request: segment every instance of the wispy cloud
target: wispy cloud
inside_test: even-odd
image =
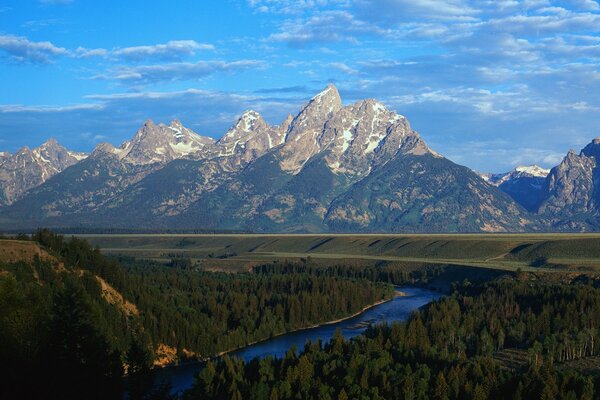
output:
[[[93,104],[80,104],[68,106],[49,106],[45,105],[37,106],[13,105],[0,105],[0,113],[61,113],[74,111],[89,110],[99,110],[104,107],[100,104]]]
[[[58,19],[57,19],[51,18],[53,19],[31,20],[27,21],[22,24],[22,27],[31,31],[36,31],[53,26],[60,24],[62,22]]]
[[[114,50],[110,53],[114,56],[122,58],[126,60],[133,60],[137,61],[150,58],[169,59],[180,59],[185,56],[189,56],[193,55],[200,50],[214,50],[214,46],[210,44],[199,43],[193,40],[179,40],[175,41],[169,41],[164,44],[162,44],[128,47]]]
[[[279,32],[271,34],[268,38],[269,41],[278,42],[284,42],[294,46],[303,46],[311,44],[327,42],[337,42],[344,41],[354,43],[358,42],[358,35],[384,35],[384,30],[372,24],[357,19],[350,13],[346,11],[327,11],[317,13],[307,18],[295,19],[286,20],[282,25]]]
[[[195,55],[198,51],[209,50],[216,50],[213,44],[200,43],[194,40],[173,40],[163,44],[145,45],[111,49],[97,48],[91,49],[83,47],[77,48],[74,52],[75,56],[82,58],[97,57],[108,57],[117,61],[142,61],[151,59],[168,60],[180,60],[186,57]]]
[[[335,69],[344,73],[353,75],[359,73],[359,71],[353,68],[352,68],[346,64],[341,62],[333,62],[328,64],[329,67]]]
[[[19,62],[44,63],[50,63],[55,57],[68,54],[68,51],[64,48],[55,46],[52,42],[46,41],[34,42],[24,37],[11,35],[0,35],[0,51],[2,51],[9,55],[12,60]]]
[[[263,61],[251,60],[241,60],[232,62],[218,61],[200,61],[193,63],[176,63],[136,66],[127,66],[119,67],[107,74],[96,75],[96,79],[111,79],[130,84],[140,84],[194,80],[219,72],[234,72],[252,69],[264,68],[267,64]]]
[[[317,9],[325,9],[331,7],[349,7],[354,2],[351,0],[248,0],[248,5],[253,8],[258,12],[265,13],[274,13],[288,15],[295,15]]]
[[[82,58],[101,57],[105,57],[109,55],[109,51],[105,49],[101,48],[89,49],[90,48],[81,47],[77,47],[72,53],[75,57]]]
[[[141,61],[154,59],[163,60],[180,60],[186,57],[195,55],[199,51],[216,49],[213,44],[199,43],[193,40],[174,40],[161,44],[128,47],[111,49],[78,47],[72,50],[58,46],[49,41],[32,41],[25,37],[13,35],[0,35],[0,50],[10,55],[13,61],[41,63],[48,63],[58,56],[65,56],[79,58],[104,57],[116,62],[121,61],[126,62]],[[24,23],[23,27],[34,30],[60,23],[57,19],[38,21],[28,21]]]
[[[257,93],[265,94],[278,93],[294,93],[298,92],[303,93],[308,92],[308,88],[307,87],[302,85],[303,86],[292,86],[284,87],[270,88],[266,88],[258,89],[253,92]]]

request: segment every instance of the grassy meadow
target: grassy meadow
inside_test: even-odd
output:
[[[100,247],[105,254],[126,256],[169,262],[174,258],[188,258],[194,263],[210,270],[236,271],[249,269],[255,265],[276,260],[310,259],[316,263],[328,263],[360,265],[401,264],[415,269],[425,265],[463,266],[508,271],[523,271],[600,272],[600,234],[473,234],[451,235],[362,235],[342,234],[338,235],[232,234],[199,235],[186,234],[91,234],[79,236]]]

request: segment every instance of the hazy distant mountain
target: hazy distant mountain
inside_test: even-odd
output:
[[[87,157],[86,154],[69,151],[57,143],[54,139],[50,139],[45,143],[38,147],[32,150],[27,147],[22,148],[14,154],[4,152],[0,154],[0,205],[12,204],[19,199],[30,189],[39,185],[68,167]]]
[[[560,165],[549,171],[536,166],[521,167],[504,174],[477,174],[465,167],[457,165],[430,149],[405,118],[371,99],[344,106],[336,88],[330,85],[306,103],[296,116],[290,116],[278,126],[269,125],[257,111],[245,111],[222,138],[216,140],[196,134],[176,120],[167,125],[146,121],[131,139],[117,147],[102,143],[88,156],[70,152],[51,140],[33,151],[25,148],[14,154],[0,153],[0,181],[1,193],[0,224],[5,227],[109,227],[132,228],[229,229],[265,232],[494,232],[541,230],[588,230],[600,228],[600,173],[596,160],[600,153],[600,139],[596,139],[578,155],[571,151]]]
[[[520,166],[509,172],[502,174],[481,174],[481,177],[490,184],[499,188],[513,198],[516,202],[520,204],[529,211],[536,211],[544,197],[544,184],[550,170],[544,169],[536,165],[531,166]]]

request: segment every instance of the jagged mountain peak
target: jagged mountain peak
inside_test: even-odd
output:
[[[245,110],[235,123],[218,142],[222,143],[238,139],[254,134],[263,132],[270,127],[258,112],[253,110]]]
[[[236,122],[216,144],[214,149],[216,157],[224,158],[223,167],[228,171],[238,170],[252,161],[261,156],[271,149],[283,143],[284,138],[289,122],[285,122],[279,126],[270,126],[257,111],[251,110],[247,110],[238,118]]]
[[[17,156],[17,155],[28,154],[32,152],[31,148],[28,146],[23,146],[17,150],[14,155]]]
[[[61,224],[105,222],[113,225],[187,226],[275,231],[424,231],[515,231],[549,227],[564,215],[574,215],[584,224],[588,215],[600,226],[598,189],[600,138],[594,140],[579,154],[571,151],[546,179],[548,171],[538,166],[519,166],[509,173],[514,179],[499,189],[486,184],[465,167],[458,166],[429,149],[406,119],[378,100],[368,99],[343,106],[337,87],[330,85],[306,102],[295,116],[289,115],[280,125],[272,126],[255,110],[244,111],[218,142],[199,136],[176,119],[167,125],[146,120],[132,138],[117,148],[107,143],[97,145],[92,156],[108,158],[83,162],[27,194],[0,217],[17,221],[30,218],[33,224],[50,220]],[[25,148],[23,159],[37,163],[32,150]],[[16,198],[0,192],[0,202]],[[0,183],[6,162],[0,158]],[[511,191],[531,195],[519,200]],[[44,145],[46,149],[59,148],[51,141]],[[505,192],[526,208],[529,213],[512,201]],[[182,158],[188,161],[170,162]]]
[[[326,88],[314,96],[303,108],[300,114],[311,112],[317,112],[328,116],[342,108],[342,100],[337,88],[333,84],[329,84]]]
[[[192,157],[193,158],[203,158],[206,148],[215,142],[212,138],[201,136],[184,126],[179,120],[175,119],[169,125],[161,124],[156,124],[149,118],[138,130],[132,139],[123,143],[117,151],[107,151],[116,154],[126,162],[134,164],[141,164],[166,163],[178,158]]]
[[[337,90],[334,85],[330,85],[306,104],[290,125],[285,142],[283,159],[281,163],[282,169],[297,174],[307,160],[323,150],[328,149],[327,163],[335,173],[365,174],[369,172],[372,165],[386,162],[399,151],[405,154],[421,155],[426,154],[438,155],[430,150],[416,132],[412,130],[404,117],[388,109],[380,100],[368,99],[343,107]]]
[[[323,90],[312,97],[308,104],[315,103],[339,103],[341,106],[341,98],[338,91],[337,87],[333,84],[328,84]]]
[[[173,119],[168,126],[168,128],[172,131],[175,138],[178,138],[184,136],[187,129],[183,125],[178,119]]]
[[[342,101],[338,91],[334,85],[330,84],[323,90],[309,100],[301,109],[301,110],[291,123],[288,135],[290,138],[285,140],[295,140],[295,135],[314,125],[323,125],[327,119],[331,117],[336,112],[342,109]]]
[[[294,173],[297,173],[308,159],[321,150],[321,146],[319,140],[326,122],[342,109],[342,101],[336,86],[330,84],[323,90],[308,101],[301,109],[299,113],[290,123],[285,138],[285,144],[283,150],[283,158],[280,165],[283,170]]]
[[[169,126],[175,128],[182,128],[183,126],[180,120],[176,118],[170,122]]]
[[[45,148],[58,147],[62,147],[55,138],[49,138],[49,139],[45,141],[42,145],[39,146],[39,148]]]
[[[61,145],[53,137],[41,145],[33,149],[26,146],[20,149],[15,154],[6,156],[0,158],[0,204],[10,204],[24,195],[28,190],[41,184],[51,177],[59,173],[68,167],[87,157],[87,154],[70,151]]]
[[[41,145],[33,150],[34,152],[41,153],[65,153],[65,155],[68,151],[65,147],[60,144],[59,143],[56,139],[52,138],[50,138],[45,142]]]
[[[98,158],[103,156],[107,154],[117,155],[121,155],[125,150],[121,148],[117,148],[110,143],[106,142],[98,143],[90,155],[90,158]]]
[[[288,127],[291,123],[293,121],[294,117],[292,114],[288,114],[286,118],[282,123],[280,126],[283,127],[283,126]]]

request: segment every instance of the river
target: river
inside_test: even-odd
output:
[[[440,293],[414,287],[397,287],[397,290],[401,291],[407,295],[398,297],[390,301],[377,305],[354,317],[339,322],[296,331],[245,347],[228,354],[248,361],[257,357],[261,358],[270,355],[276,357],[283,357],[292,346],[296,345],[298,353],[303,349],[306,341],[315,341],[320,338],[323,342],[328,341],[339,327],[343,336],[348,339],[363,333],[369,324],[388,322],[403,321],[415,310],[440,297]],[[167,367],[156,371],[156,383],[167,382],[171,384],[174,393],[189,389],[194,381],[194,376],[202,367],[202,363],[193,363],[180,366]]]

